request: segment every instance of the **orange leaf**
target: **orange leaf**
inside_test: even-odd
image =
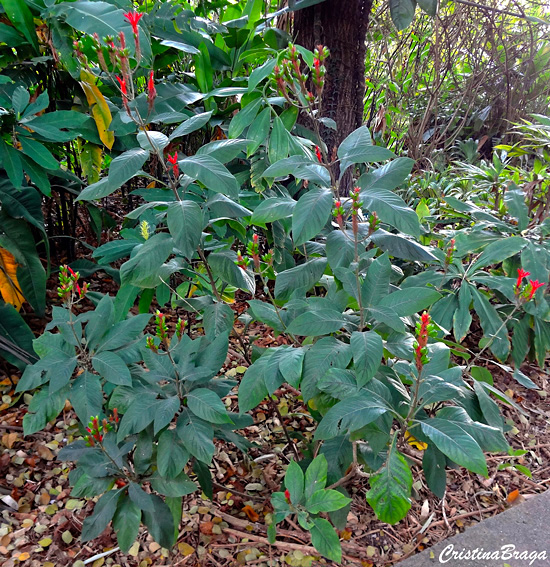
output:
[[[519,490],[517,489],[514,490],[508,494],[507,498],[507,502],[511,504],[512,503],[520,496]]]
[[[7,250],[3,248],[0,248],[0,292],[5,302],[13,305],[18,311],[25,300],[20,288],[16,275],[18,263],[16,261],[13,255]]]
[[[259,516],[255,510],[250,506],[249,505],[245,505],[242,510],[247,516],[250,521],[252,522],[256,522],[259,520]]]

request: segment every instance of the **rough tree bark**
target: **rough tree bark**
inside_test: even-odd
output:
[[[336,132],[328,128],[323,128],[322,135],[330,157],[343,139],[363,123],[363,100],[365,89],[365,80],[364,76],[366,49],[365,38],[373,0],[326,0],[321,3],[294,13],[294,35],[296,43],[312,50],[318,45],[325,45],[331,50],[331,55],[326,63],[327,73],[321,115],[335,120],[338,127]],[[341,194],[349,194],[351,175],[346,175],[340,184]]]

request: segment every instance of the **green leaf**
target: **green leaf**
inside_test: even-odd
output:
[[[436,256],[432,253],[428,247],[423,246],[417,242],[399,234],[394,234],[387,232],[382,229],[378,229],[371,237],[372,242],[382,250],[387,251],[394,257],[409,260],[425,262],[433,262],[437,261]]]
[[[247,145],[247,156],[249,157],[255,153],[263,142],[266,140],[269,133],[271,121],[271,108],[266,108],[261,111],[249,128],[247,134],[247,138],[249,141]]]
[[[432,17],[436,16],[438,4],[438,0],[416,0],[421,9],[425,12]]]
[[[373,145],[370,133],[366,126],[361,126],[350,134],[343,140],[338,149],[337,154],[340,161],[340,176],[342,176],[347,168],[354,163],[367,163],[385,160],[396,157],[394,153],[383,147]]]
[[[192,201],[178,201],[171,204],[168,209],[167,218],[167,224],[174,241],[175,246],[181,251],[184,257],[191,259],[197,248],[200,243],[203,225],[203,214],[202,210],[198,204]]]
[[[289,135],[281,119],[276,115],[273,121],[273,127],[269,138],[268,153],[269,160],[272,165],[287,157],[289,152]]]
[[[433,288],[408,287],[404,289],[398,290],[386,296],[379,302],[378,306],[387,307],[393,309],[398,316],[409,316],[428,308],[441,298],[441,294]]]
[[[388,294],[390,279],[392,270],[388,255],[389,254],[385,253],[375,259],[368,268],[367,275],[362,285],[362,299],[363,305],[369,306],[373,305],[377,306]]]
[[[59,168],[59,163],[45,146],[34,140],[21,135],[19,138],[23,152],[40,166],[46,169],[50,169],[54,170]]]
[[[122,286],[130,284],[135,287],[148,288],[155,288],[162,283],[160,279],[161,272],[164,263],[172,252],[173,246],[173,239],[168,233],[160,232],[155,234],[142,244],[135,247],[129,260],[122,264],[120,271]],[[163,274],[165,280],[168,274]]]
[[[233,160],[246,149],[249,140],[233,139],[225,139],[223,140],[217,140],[206,144],[200,147],[195,155],[207,155],[224,164]]]
[[[420,422],[422,432],[433,441],[438,449],[453,461],[473,472],[487,476],[487,467],[484,455],[480,447],[474,438],[456,424],[444,419],[436,417]]]
[[[206,307],[203,314],[203,323],[206,335],[210,337],[217,337],[222,333],[232,331],[235,314],[231,308],[226,304],[217,302]]]
[[[400,157],[380,167],[362,175],[357,181],[357,185],[361,190],[370,191],[377,189],[382,189],[388,191],[392,191],[405,182],[408,176],[411,172],[415,162],[410,158]]]
[[[113,352],[106,351],[98,354],[92,358],[92,365],[101,377],[113,384],[131,386],[132,382],[129,369],[121,357]]]
[[[316,336],[329,334],[337,331],[345,324],[341,312],[331,309],[322,308],[307,312],[300,315],[287,326],[287,331],[295,335],[308,336]]]
[[[208,155],[198,155],[198,154],[179,161],[179,165],[181,170],[192,178],[198,180],[202,183],[209,189],[216,192],[224,194],[234,199],[238,199],[239,185],[236,179],[221,162]]]
[[[404,518],[411,507],[411,494],[413,479],[411,471],[405,459],[396,448],[396,436],[391,446],[385,463],[381,469],[370,478],[370,490],[366,493],[366,498],[380,520],[386,523],[395,524]]]
[[[267,60],[264,64],[254,69],[250,75],[248,81],[248,91],[250,92],[255,89],[258,84],[266,78],[271,75],[277,62],[277,58],[272,58]]]
[[[468,269],[466,273],[469,274],[473,274],[479,268],[500,262],[518,253],[529,243],[522,237],[511,236],[491,243],[487,246],[482,253],[472,265]]]
[[[238,391],[238,403],[240,412],[244,413],[254,408],[268,396],[268,391],[264,379],[264,373],[270,356],[264,356],[253,363],[246,371],[241,381]]]
[[[327,440],[343,433],[352,432],[357,430],[374,421],[381,415],[387,412],[389,408],[383,399],[372,392],[367,392],[363,391],[359,394],[348,398],[334,405],[325,415],[319,425],[315,433],[315,439],[320,440]]]
[[[286,471],[285,478],[285,486],[288,490],[290,494],[290,501],[295,506],[301,503],[304,493],[304,474],[299,464],[293,460],[290,463]]]
[[[156,394],[150,394],[146,395],[142,394],[140,396],[136,396],[130,404],[127,410],[124,414],[120,422],[117,434],[119,441],[123,440],[127,435],[141,432],[154,420],[155,414],[155,402]]]
[[[30,328],[21,316],[11,304],[4,303],[0,303],[0,335],[5,341],[0,342],[0,355],[21,370],[36,361],[36,357],[34,353],[33,346],[34,336]],[[22,382],[23,378],[18,383],[18,389],[15,391],[24,391],[32,388],[23,388]]]
[[[506,361],[510,351],[510,346],[508,334],[506,326],[502,326],[502,321],[497,311],[485,296],[474,287],[470,286],[475,309],[479,317],[484,334],[488,339],[495,338],[489,348],[494,355],[501,361]]]
[[[313,525],[310,530],[312,543],[319,553],[330,560],[340,563],[342,558],[342,554],[340,542],[337,534],[333,527],[326,519],[320,518],[312,518]]]
[[[172,498],[185,496],[194,492],[197,490],[197,486],[184,472],[180,472],[180,474],[173,478],[164,478],[156,474],[151,477],[151,485],[153,489],[161,494]]]
[[[511,183],[507,188],[504,195],[504,200],[509,212],[518,222],[518,230],[523,231],[527,226],[529,221],[528,210],[525,200],[525,192],[514,183]]]
[[[472,318],[470,311],[470,305],[472,298],[469,284],[463,281],[458,292],[458,307],[454,313],[453,318],[453,331],[455,339],[459,343],[463,341],[471,326]]]
[[[231,138],[237,138],[244,130],[248,126],[253,122],[263,102],[263,98],[258,98],[249,103],[249,104],[240,110],[232,119],[229,126],[228,137]]]
[[[197,416],[208,422],[216,424],[231,423],[232,422],[221,399],[211,390],[204,388],[199,388],[191,391],[187,395],[187,403],[190,410]]]
[[[108,183],[110,187],[119,188],[127,181],[133,177],[139,172],[146,161],[149,157],[149,152],[140,148],[133,148],[121,154],[113,159],[110,165],[108,177]]]
[[[311,462],[306,471],[305,476],[305,494],[306,502],[316,492],[324,489],[327,481],[327,461],[325,455],[320,454]]]
[[[314,514],[322,512],[330,512],[338,510],[348,505],[352,500],[335,490],[328,489],[326,490],[319,490],[313,493],[309,499],[306,502],[305,506],[309,513]]]
[[[35,52],[39,54],[39,48],[33,16],[29,8],[26,3],[20,0],[0,0],[0,1],[8,17],[16,29],[22,33],[32,46]]]
[[[446,465],[446,459],[444,454],[433,444],[429,444],[423,454],[422,466],[429,489],[441,500],[444,496],[446,488],[446,473],[445,469]]]
[[[326,189],[319,189],[309,191],[300,197],[294,209],[292,220],[292,233],[295,246],[300,246],[313,238],[319,234],[329,219],[331,213],[332,203],[332,194],[330,190]]]
[[[178,437],[175,430],[166,430],[160,435],[157,450],[157,461],[158,471],[164,478],[174,478],[183,470],[189,459],[189,454]]]
[[[324,273],[327,263],[326,258],[314,258],[302,264],[278,274],[275,283],[275,297],[280,300],[288,300],[295,291],[306,292],[312,288],[319,280]]]
[[[204,421],[185,410],[181,414],[178,420],[176,431],[186,448],[194,457],[206,464],[210,464],[215,451],[215,447],[213,441],[213,429],[210,423]]]
[[[82,542],[86,542],[96,538],[104,531],[114,515],[117,507],[118,501],[122,494],[122,490],[110,490],[101,496],[96,504],[92,515],[84,519],[81,537]]]
[[[134,542],[137,538],[141,522],[141,510],[130,499],[125,493],[118,503],[117,509],[113,519],[113,527],[116,533],[118,545],[123,553],[127,553]]]
[[[180,137],[185,136],[195,131],[200,129],[207,124],[211,117],[213,112],[209,111],[195,115],[191,117],[186,120],[175,129],[172,133],[169,138],[171,141],[175,139]]]
[[[158,400],[155,405],[154,432],[155,435],[170,423],[180,408],[180,400],[178,396],[173,396],[169,398]]]
[[[390,14],[393,22],[398,30],[404,30],[413,22],[416,5],[416,0],[390,0],[389,4],[390,8]]]
[[[279,160],[263,171],[262,177],[267,178],[274,178],[285,177],[290,174],[294,175],[298,179],[302,179],[311,181],[319,185],[326,187],[330,186],[330,176],[326,168],[317,162],[314,162],[300,155],[293,155],[289,157]]]
[[[296,206],[297,202],[290,198],[268,198],[260,203],[255,209],[251,219],[253,224],[263,224],[273,222],[291,216]]]
[[[153,503],[153,512],[143,511],[143,522],[147,527],[153,539],[163,547],[169,549],[174,545],[176,537],[173,517],[169,507],[157,495],[150,495]]]
[[[418,216],[414,210],[408,207],[403,199],[390,191],[376,187],[363,189],[359,195],[365,208],[372,212],[376,212],[379,218],[384,222],[407,234],[414,236],[419,236],[421,231]]]
[[[358,386],[361,387],[372,379],[380,366],[383,354],[383,342],[381,336],[372,330],[367,332],[353,332],[351,336],[350,343],[353,354],[355,372]]]
[[[223,281],[233,286],[249,292],[254,296],[255,290],[255,278],[253,274],[247,270],[244,270],[236,265],[237,255],[232,251],[218,252],[212,253],[208,256],[207,260],[215,277],[219,277]]]
[[[137,135],[137,140],[140,145],[142,149],[148,152],[162,152],[163,149],[169,145],[170,141],[168,137],[164,134],[160,132],[156,131],[147,131],[141,130]]]
[[[97,376],[85,370],[83,373],[78,376],[72,385],[69,396],[69,399],[78,417],[82,423],[88,423],[90,417],[96,416],[100,414],[103,406],[103,395],[100,382]]]

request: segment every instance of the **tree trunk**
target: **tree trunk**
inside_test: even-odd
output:
[[[318,45],[328,46],[331,54],[326,63],[327,72],[321,112],[321,116],[333,119],[339,127],[337,131],[327,128],[322,128],[322,137],[327,146],[328,155],[332,159],[340,142],[363,123],[363,101],[365,90],[365,67],[366,45],[365,41],[368,22],[373,0],[327,0],[321,3],[294,13],[294,35],[296,43],[312,50]],[[349,172],[342,180],[340,187],[340,194],[348,195],[352,180]]]

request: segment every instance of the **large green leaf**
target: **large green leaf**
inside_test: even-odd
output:
[[[127,553],[130,548],[136,539],[138,535],[141,522],[141,517],[142,513],[139,507],[131,501],[129,497],[124,494],[118,503],[116,512],[113,518],[113,527],[117,535],[117,541],[120,548],[123,553]]]
[[[325,455],[320,454],[311,462],[306,471],[304,484],[305,488],[305,492],[304,492],[306,500],[307,500],[316,492],[324,489],[327,482],[327,473],[328,467]]]
[[[313,518],[313,525],[310,529],[311,536],[313,545],[321,555],[337,563],[340,563],[342,558],[342,554],[340,542],[337,533],[330,523],[325,518]]]
[[[237,255],[232,251],[218,252],[212,253],[208,256],[207,260],[215,277],[219,277],[223,281],[233,286],[249,292],[255,294],[255,279],[252,273],[239,267],[236,263],[237,259]]]
[[[326,168],[320,164],[312,161],[300,155],[294,155],[280,160],[274,163],[263,172],[262,176],[268,178],[274,178],[285,177],[290,174],[299,179],[311,181],[319,185],[326,187],[330,186],[330,176]]]
[[[429,444],[423,455],[422,466],[426,480],[430,489],[437,497],[442,499],[444,496],[446,488],[446,473],[445,469],[446,465],[446,459],[444,454],[433,444]]]
[[[508,357],[510,350],[510,344],[507,329],[496,310],[487,297],[477,290],[474,286],[470,286],[475,310],[478,314],[485,338],[492,340],[490,347],[491,352],[500,360],[504,362]]]
[[[155,405],[154,434],[157,435],[164,427],[168,426],[180,408],[180,400],[178,396],[174,396],[167,398],[158,400]]]
[[[378,146],[374,146],[372,140],[369,130],[366,126],[361,126],[350,134],[343,140],[338,149],[337,154],[340,161],[340,175],[342,176],[346,169],[351,165],[355,163],[367,163],[381,161],[396,157],[394,153],[384,147]]]
[[[383,354],[383,342],[381,336],[372,330],[365,332],[353,332],[350,340],[350,344],[352,349],[357,384],[360,388],[373,378],[381,363]]]
[[[254,154],[266,139],[269,132],[271,120],[271,108],[266,108],[261,111],[249,128],[247,134],[247,138],[249,141],[247,145],[247,155],[250,156]]]
[[[101,496],[94,508],[93,514],[85,519],[82,526],[82,531],[81,538],[82,542],[86,542],[96,538],[104,531],[114,515],[117,507],[118,501],[122,494],[122,490],[110,490]]]
[[[240,412],[243,413],[249,411],[259,405],[268,395],[268,391],[264,379],[264,373],[269,360],[269,356],[264,356],[253,363],[246,371],[241,381],[238,391],[238,403]]]
[[[221,399],[211,390],[204,388],[199,388],[192,391],[187,394],[187,404],[190,410],[197,416],[208,422],[216,424],[231,423],[232,422]]]
[[[403,30],[409,26],[413,22],[416,5],[416,0],[390,0],[389,4],[390,8],[390,14],[393,22],[398,30]]]
[[[472,318],[470,311],[470,304],[472,299],[472,295],[470,289],[470,285],[466,282],[462,282],[461,286],[458,293],[458,307],[454,313],[453,318],[453,331],[456,342],[462,342],[470,329]]]
[[[224,164],[233,160],[247,148],[248,140],[236,139],[226,139],[222,140],[217,140],[206,144],[200,147],[197,152],[197,155],[207,155]]]
[[[25,2],[21,0],[0,0],[0,2],[4,8],[6,14],[16,29],[21,32],[33,47],[35,52],[39,54],[39,46],[33,16],[29,8]]]
[[[454,423],[448,420],[436,417],[420,422],[422,432],[435,444],[438,449],[453,461],[473,472],[487,476],[487,466],[483,452],[475,439],[460,427]]]
[[[196,251],[201,239],[203,224],[203,214],[202,210],[198,204],[192,201],[178,201],[170,205],[167,215],[167,224],[174,241],[175,246],[180,250],[185,257],[190,259]]]
[[[364,207],[371,212],[376,212],[379,218],[384,222],[407,234],[418,236],[420,235],[420,225],[417,213],[406,205],[406,203],[397,195],[389,191],[374,186],[362,190],[360,194]]]
[[[155,541],[165,548],[169,549],[174,545],[176,537],[173,517],[170,509],[162,499],[152,493],[151,497],[153,505],[153,512],[143,510],[143,521]]]
[[[110,186],[118,188],[127,181],[136,175],[141,169],[146,160],[149,158],[149,152],[140,148],[133,148],[121,154],[112,160],[109,170],[108,178]]]
[[[438,4],[438,0],[416,0],[421,9],[425,12],[432,17],[436,16]]]
[[[512,236],[491,243],[486,247],[482,253],[472,265],[468,269],[467,274],[473,274],[475,270],[488,265],[498,263],[520,252],[528,243],[525,239],[521,237]]]
[[[367,275],[362,285],[361,294],[362,292],[362,302],[364,306],[378,305],[386,295],[387,297],[392,269],[389,260],[388,253],[384,254],[375,259],[368,268]]]
[[[363,175],[357,180],[357,186],[362,190],[369,191],[367,190],[382,189],[388,191],[392,191],[400,185],[405,182],[413,167],[415,162],[410,158],[401,157],[391,161],[386,164]]]
[[[180,137],[185,136],[201,128],[208,123],[212,115],[212,111],[208,111],[191,117],[186,120],[175,129],[168,139],[173,140]]]
[[[284,125],[279,116],[275,116],[271,133],[269,138],[268,155],[270,163],[274,164],[286,158],[289,152],[289,135]]]
[[[332,438],[343,433],[355,431],[374,421],[389,410],[387,404],[383,399],[372,392],[366,392],[362,391],[360,394],[346,399],[338,403],[329,410],[320,423],[315,433],[315,439],[324,440]]]
[[[304,474],[299,464],[294,460],[290,462],[285,475],[285,486],[288,490],[290,494],[290,500],[293,505],[297,505],[301,503],[304,493]]]
[[[248,126],[253,122],[263,102],[263,98],[258,98],[251,102],[237,113],[230,122],[228,136],[230,138],[237,138],[244,130]]]
[[[177,435],[176,430],[166,430],[160,434],[157,449],[157,461],[158,471],[164,478],[172,478],[177,476],[183,470],[189,459],[190,455]]]
[[[21,316],[12,305],[0,302],[0,338],[6,339],[4,341],[0,340],[0,354],[9,362],[22,370],[29,364],[35,362],[37,357],[34,352],[33,345],[34,336],[30,328]]]
[[[326,189],[318,189],[309,191],[300,197],[294,209],[292,220],[292,233],[295,246],[300,246],[318,235],[325,225],[330,217],[332,205],[332,194],[330,190]]]
[[[441,298],[441,294],[435,289],[426,287],[422,288],[418,287],[411,287],[396,291],[382,298],[377,306],[387,307],[393,309],[398,316],[409,316],[426,309]]]
[[[330,512],[338,510],[344,507],[352,501],[350,499],[339,492],[335,490],[328,489],[326,490],[319,490],[313,493],[306,503],[305,505],[309,513],[316,514],[322,512]]]
[[[381,250],[389,252],[393,257],[409,260],[425,262],[437,262],[436,256],[432,253],[428,247],[424,246],[413,240],[399,234],[393,234],[379,228],[372,236],[371,239],[376,246],[378,246]]]
[[[323,274],[327,264],[326,258],[314,258],[305,263],[285,271],[278,273],[275,283],[275,297],[281,300],[285,300],[289,299],[293,292],[298,290],[304,293],[313,287],[319,280]]]
[[[252,216],[252,222],[264,224],[285,218],[291,216],[296,206],[297,202],[290,198],[268,198],[260,203],[256,208]]]
[[[59,168],[59,163],[53,156],[49,150],[45,148],[45,146],[38,142],[30,138],[23,136],[19,138],[23,152],[40,166],[46,169],[50,169],[54,170]]]
[[[202,183],[209,189],[218,193],[224,194],[234,199],[238,199],[239,185],[236,179],[227,169],[224,165],[214,158],[208,155],[198,155],[198,154],[179,161],[180,169],[186,174]]]
[[[380,520],[386,523],[395,524],[404,518],[411,507],[411,494],[413,479],[411,471],[405,459],[396,448],[395,438],[390,449],[385,463],[381,469],[370,478],[370,490],[366,493],[366,498]]]
[[[215,447],[213,441],[213,429],[211,424],[195,416],[187,410],[184,410],[179,417],[176,430],[178,435],[183,442],[187,450],[195,457],[204,463],[209,464],[211,461],[215,451]]]
[[[77,377],[72,385],[69,396],[70,401],[78,417],[82,423],[87,423],[91,417],[100,415],[103,403],[103,394],[100,382],[99,377],[87,371],[85,371]]]
[[[100,375],[104,379],[113,384],[120,385],[126,385],[131,386],[132,383],[129,369],[121,357],[113,352],[105,351],[98,354],[92,358],[92,364],[94,368]]]
[[[289,324],[286,331],[295,335],[308,336],[316,336],[329,334],[337,331],[343,326],[345,322],[341,313],[334,309],[323,308],[306,312],[300,315]]]

